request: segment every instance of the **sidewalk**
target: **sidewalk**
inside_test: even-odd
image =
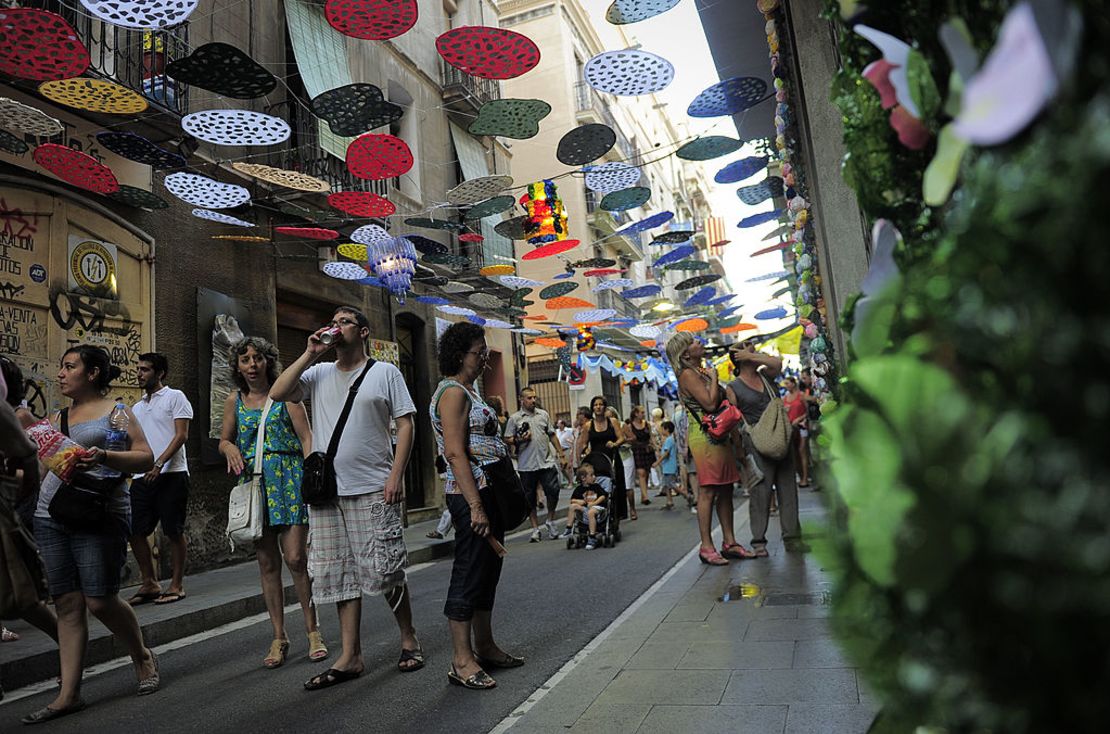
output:
[[[184,585],[187,596],[181,601],[167,605],[147,604],[137,607],[136,611],[147,645],[154,647],[265,612],[257,565],[253,559],[247,562],[186,576]],[[0,644],[0,680],[8,691],[57,676],[58,661],[56,644],[38,630],[19,620],[9,620],[4,625],[23,636],[20,641]],[[453,555],[454,536],[451,532],[445,540],[428,539],[424,534],[435,528],[436,520],[411,525],[404,531],[410,566]],[[108,661],[126,654],[100,622],[90,615],[89,642],[85,663],[87,667]],[[296,597],[287,570],[284,574],[286,604],[296,604]],[[121,599],[129,599],[135,586],[120,590]]]
[[[784,553],[777,518],[772,518],[768,559],[737,561],[724,568],[702,565],[694,553],[668,574],[493,731],[535,734],[582,732],[677,734],[714,731],[768,734],[865,734],[878,707],[864,690],[856,673],[843,658],[827,624],[829,581],[815,556]],[[803,528],[811,534],[822,532],[824,513],[819,496],[803,489],[800,497]],[[737,535],[746,545],[750,537],[746,503],[737,512]]]

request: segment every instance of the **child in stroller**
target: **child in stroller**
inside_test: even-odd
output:
[[[608,531],[609,511],[607,505],[612,493],[612,485],[608,477],[596,477],[592,464],[584,463],[577,471],[578,483],[571,496],[566,529],[561,537],[567,539],[567,549],[584,547],[588,550],[594,549],[599,545],[610,548],[613,543],[612,536]]]

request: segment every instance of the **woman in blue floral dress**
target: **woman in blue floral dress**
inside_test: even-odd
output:
[[[263,447],[262,484],[266,507],[263,537],[255,544],[264,598],[273,627],[274,637],[263,663],[266,668],[277,668],[285,662],[290,645],[284,626],[284,601],[281,564],[282,556],[291,574],[304,616],[310,659],[316,661],[326,659],[328,651],[317,626],[316,612],[311,602],[311,583],[307,570],[307,546],[308,514],[301,497],[303,458],[311,452],[311,432],[303,403],[274,402],[267,416]],[[233,345],[229,358],[230,376],[240,389],[231,392],[225,403],[219,451],[227,460],[228,472],[239,476],[242,483],[252,479],[259,422],[271,386],[280,370],[277,351],[273,344],[259,337],[248,337]]]

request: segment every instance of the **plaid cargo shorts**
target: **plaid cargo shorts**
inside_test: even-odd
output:
[[[400,506],[385,503],[382,491],[368,494],[338,497],[335,504],[311,507],[309,514],[308,567],[313,586],[313,599],[316,604],[330,603],[360,598],[362,594],[377,595],[403,585],[406,579],[407,551],[404,542]]]

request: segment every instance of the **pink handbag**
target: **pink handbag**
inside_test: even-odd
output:
[[[701,422],[703,429],[712,439],[722,443],[743,419],[743,415],[739,408],[731,404],[728,400],[723,399],[716,413],[702,415]]]

